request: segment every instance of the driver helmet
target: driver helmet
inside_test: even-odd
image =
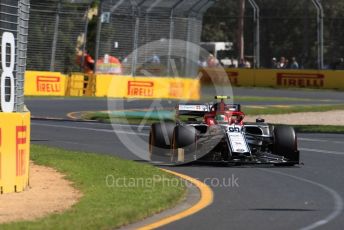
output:
[[[216,115],[215,117],[215,121],[218,123],[228,123],[228,117],[226,115],[220,114],[222,115]]]

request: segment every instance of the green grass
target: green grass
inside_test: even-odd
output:
[[[88,112],[82,115],[83,120],[84,119],[91,120],[95,120],[100,122],[109,123],[110,123],[110,118],[108,113],[104,112]],[[119,119],[119,123],[123,123],[126,119],[124,118],[117,118],[115,119]],[[137,122],[139,122],[138,120]]]
[[[90,112],[83,115],[83,119],[92,120],[94,120],[105,123],[109,123],[114,122],[112,123],[127,124],[141,124],[141,122],[143,122],[142,117],[112,117],[110,118],[109,114],[105,112]],[[150,118],[143,123],[146,125],[148,124],[149,125],[153,123],[161,121],[160,119]],[[166,121],[172,121],[169,119],[163,119]]]
[[[343,90],[341,89],[336,88],[334,89],[330,89],[312,88],[305,88],[293,87],[291,86],[287,88],[282,87],[264,86],[233,86],[230,88],[234,88],[251,89],[263,89],[261,90],[268,89],[284,90],[291,91],[296,91],[315,92],[343,92]],[[215,86],[213,85],[204,85],[201,87],[212,88]]]
[[[297,132],[304,133],[329,133],[340,134],[344,134],[344,126],[340,126],[316,125],[293,125],[293,126]]]
[[[243,112],[247,115],[260,115],[265,114],[263,115],[272,114],[286,114],[290,113],[311,112],[322,112],[336,110],[344,110],[344,105],[291,105],[293,106],[283,107],[270,106],[266,106],[263,108],[259,108],[247,106],[243,106],[242,108]]]
[[[299,102],[306,101],[313,101],[310,99],[290,98],[284,97],[252,97],[238,96],[234,96],[233,100],[234,100],[235,103],[240,102],[280,102],[297,101],[301,101]]]
[[[75,187],[83,193],[83,196],[79,202],[70,209],[65,212],[58,214],[53,214],[44,218],[33,221],[28,221],[12,223],[0,225],[1,230],[9,229],[13,230],[20,229],[94,229],[112,229],[133,222],[137,221],[175,205],[183,199],[185,192],[185,187],[180,183],[176,186],[167,183],[177,178],[156,168],[147,164],[138,163],[117,158],[111,156],[77,152],[41,146],[33,145],[31,148],[31,159],[37,164],[52,167],[65,174],[67,179],[73,182]],[[106,178],[109,175],[118,178],[126,178],[127,186],[131,180],[147,181],[147,187],[142,182],[138,182],[138,186],[134,186],[125,187],[122,182],[119,186],[106,186]],[[163,178],[166,180],[158,180],[158,177]]]
[[[296,101],[303,102],[315,101],[320,102],[318,100],[312,99],[297,98],[279,97],[267,97],[249,96],[233,96],[233,99],[234,103],[247,102],[294,102]],[[214,100],[214,96],[206,96],[201,98],[204,101],[210,101]],[[321,100],[320,101],[325,101],[331,101],[329,100]]]

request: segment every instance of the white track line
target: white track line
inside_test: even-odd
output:
[[[323,142],[330,143],[328,142],[332,143],[339,144],[344,144],[344,141],[340,142],[341,141],[334,141],[322,139],[318,139],[304,138],[299,138],[297,139],[302,141],[317,142]]]
[[[150,129],[151,126],[149,125],[136,125],[126,124],[112,123],[108,123],[94,122],[90,122],[84,121],[86,122],[82,122],[88,125],[97,126],[95,125],[104,126],[120,127],[137,128],[148,129],[146,130]],[[57,122],[62,122],[59,120],[57,120]],[[71,121],[69,122],[74,122],[72,121]],[[51,122],[50,120],[49,122]]]
[[[265,171],[271,173],[277,174],[291,178],[304,182],[311,184],[320,188],[324,190],[330,194],[332,196],[334,204],[334,208],[332,212],[325,218],[317,221],[307,226],[300,229],[301,230],[311,230],[319,227],[328,223],[336,218],[342,213],[344,206],[342,197],[334,190],[331,188],[317,182],[312,181],[304,178],[292,175],[277,171],[274,171],[263,169],[260,170]]]
[[[340,155],[344,155],[344,152],[331,151],[327,150],[312,149],[308,148],[300,148],[298,149],[302,151],[313,152],[322,153],[331,154]]]
[[[137,125],[121,124],[110,124],[114,127],[131,127],[145,129],[150,129],[150,126],[148,125]]]
[[[128,131],[124,131],[104,129],[89,128],[83,127],[68,126],[62,125],[56,125],[44,124],[32,123],[33,126],[41,126],[48,127],[61,128],[70,129],[85,130],[99,132],[103,132],[119,134],[137,135],[140,136],[149,136],[149,134],[145,133],[132,132]]]
[[[148,125],[142,125],[128,124],[112,123],[106,123],[94,122],[90,122],[86,124],[95,125],[103,125],[107,126],[120,127],[127,127],[142,128],[142,127],[145,128],[149,129],[152,126]]]

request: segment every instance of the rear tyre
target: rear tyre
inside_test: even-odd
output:
[[[156,123],[152,124],[149,136],[149,146],[150,160],[153,161],[167,161],[168,158],[170,154],[171,143],[173,132],[175,125],[174,123],[170,122],[166,122],[164,123]]]
[[[288,163],[278,164],[279,165],[287,166],[291,166],[299,163],[299,158],[300,158],[298,149],[297,148],[297,139],[295,131],[292,127],[288,126],[279,126],[274,128],[274,154],[278,155],[283,156],[288,159]]]
[[[190,156],[195,153],[196,149],[196,129],[192,126],[176,126],[174,129],[172,141],[172,145],[171,162],[175,163],[180,162],[185,162],[185,159],[190,159]],[[184,155],[183,160],[179,159],[178,161],[178,152],[179,152],[182,151]]]

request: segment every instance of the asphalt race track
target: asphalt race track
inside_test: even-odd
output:
[[[273,97],[288,97],[294,99],[311,99],[311,101],[303,101],[299,102],[294,100],[289,101],[282,101],[256,102],[254,101],[241,103],[244,105],[263,105],[286,104],[290,105],[297,104],[339,104],[343,103],[343,99],[344,97],[343,92],[331,91],[321,91],[309,90],[305,91],[301,90],[279,90],[267,88],[238,88],[233,88],[233,96],[250,96]],[[45,117],[61,117],[66,118],[67,113],[78,111],[93,111],[108,110],[108,103],[106,99],[100,98],[85,98],[81,100],[78,98],[57,99],[45,98],[30,98],[26,100],[26,104],[33,113],[34,116]],[[132,109],[136,109],[149,108],[152,102],[148,100],[129,100],[128,105]],[[214,96],[213,90],[203,89],[203,95]],[[175,103],[171,100],[170,103],[162,101],[162,106],[172,107]]]
[[[219,165],[192,164],[187,166],[171,167],[169,169],[197,178],[211,186],[214,192],[214,203],[209,207],[194,215],[163,227],[162,229],[312,229],[341,229],[344,224],[343,212],[344,204],[344,175],[343,171],[344,159],[344,135],[324,134],[299,134],[299,147],[301,151],[301,158],[305,165],[294,167],[277,168],[266,166],[254,166],[226,167]],[[68,149],[116,155],[126,159],[141,160],[136,156],[130,153],[120,140],[120,136],[138,135],[144,139],[148,139],[148,126],[139,131],[133,126],[121,126],[121,133],[114,133],[111,125],[88,122],[56,121],[52,120],[32,120],[32,143],[62,147]],[[42,116],[65,117],[67,112],[86,110],[107,110],[106,101],[89,99],[84,100],[72,99],[66,101],[39,99],[28,99],[27,104],[34,116]],[[339,92],[323,93],[295,91],[295,97],[300,97],[300,92],[305,93],[304,97],[340,100],[344,95]],[[242,89],[246,95],[250,94],[260,96],[274,96],[275,90]],[[136,103],[142,106],[148,106],[144,103]],[[282,92],[277,96],[283,96]],[[141,149],[147,149],[146,145]],[[228,183],[229,178],[232,182]]]

